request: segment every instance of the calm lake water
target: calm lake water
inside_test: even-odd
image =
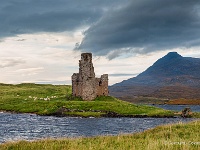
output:
[[[200,105],[150,105],[152,106],[159,107],[164,109],[177,111],[181,111],[185,108],[187,107],[191,108],[192,112],[200,112]]]
[[[164,124],[179,122],[184,122],[193,120],[195,119],[173,118],[83,118],[63,117],[41,116],[34,115],[30,114],[20,114],[0,113],[0,143],[3,143],[7,141],[26,140],[33,140],[50,137],[52,138],[63,137],[73,137],[86,136],[109,135],[116,135],[122,133],[131,133],[143,131],[147,129],[152,128],[159,125]]]

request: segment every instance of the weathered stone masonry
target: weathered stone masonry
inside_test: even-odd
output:
[[[73,96],[77,96],[82,98],[84,100],[92,100],[96,98],[98,96],[104,95],[107,96],[108,94],[108,74],[104,74],[99,78],[95,78],[95,74],[93,65],[92,60],[92,54],[90,53],[82,53],[81,56],[81,60],[79,60],[79,73],[74,73],[72,76],[72,92]]]

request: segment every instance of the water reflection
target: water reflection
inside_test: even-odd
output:
[[[83,118],[61,117],[63,118],[48,116],[40,116],[29,114],[20,114],[0,113],[0,144],[6,141],[21,140],[32,140],[50,137],[52,138],[63,137],[72,137],[85,136],[108,135],[114,135],[122,133],[130,133],[139,132],[156,126],[162,124],[173,123],[183,121],[183,122],[192,120],[193,119],[173,118]]]

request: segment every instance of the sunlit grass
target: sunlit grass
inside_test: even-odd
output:
[[[75,98],[71,96],[71,86],[67,85],[52,85],[30,84],[22,84],[16,85],[0,84],[0,111],[8,111],[20,113],[35,113],[41,115],[56,115],[79,116],[88,117],[92,116],[95,117],[100,117],[105,114],[109,112],[114,112],[121,115],[128,116],[133,116],[156,117],[162,117],[173,116],[174,114],[173,112],[151,106],[139,105],[135,105],[131,103],[120,100],[110,96],[104,96],[98,97],[93,101],[84,101],[79,98],[75,97]]]

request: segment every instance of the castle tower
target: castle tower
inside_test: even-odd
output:
[[[82,53],[81,56],[81,60],[79,60],[79,73],[74,73],[72,76],[72,92],[73,96],[78,96],[85,100],[92,100],[101,95],[108,95],[108,75],[106,74],[102,75],[101,78],[95,78],[95,74],[93,65],[92,60],[92,54],[90,53]]]

